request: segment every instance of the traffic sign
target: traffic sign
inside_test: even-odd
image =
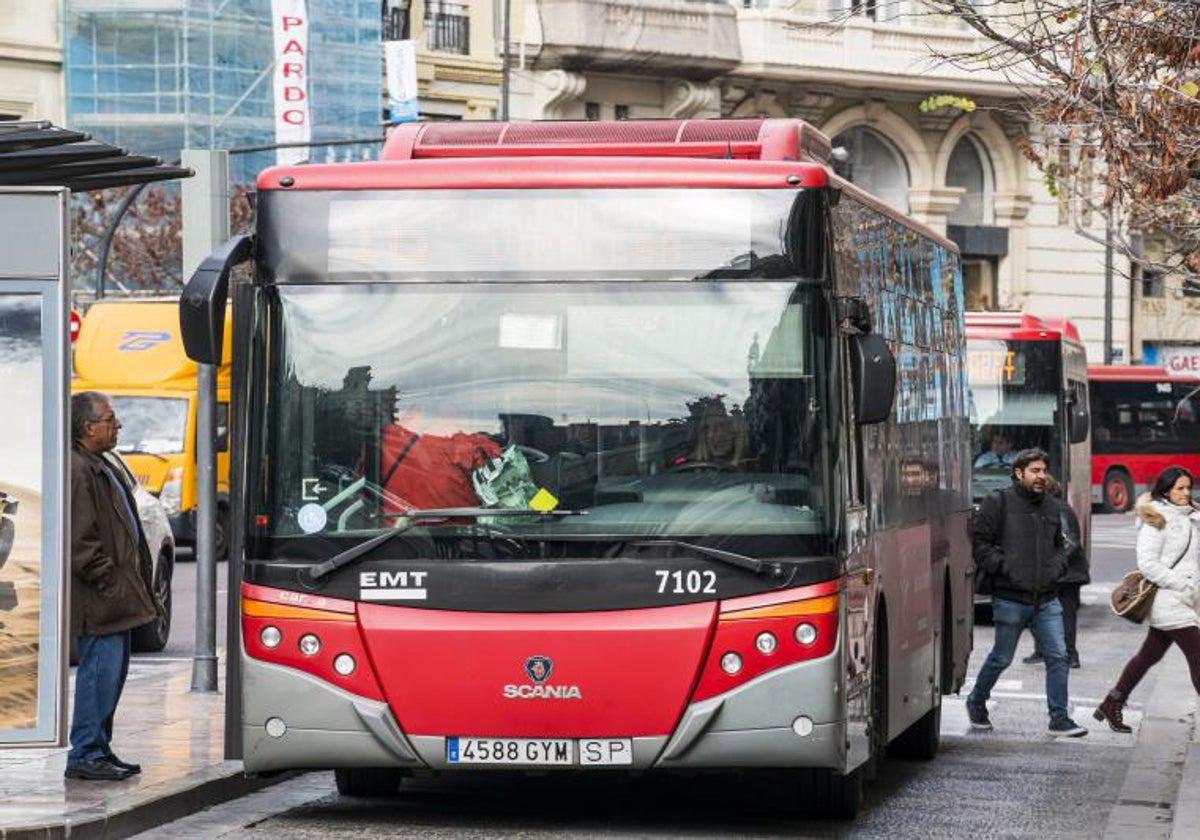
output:
[[[78,337],[81,328],[82,318],[78,311],[71,309],[69,315],[69,338],[71,343],[74,343]]]

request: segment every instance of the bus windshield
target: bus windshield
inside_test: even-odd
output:
[[[780,552],[812,551],[828,537],[830,428],[826,384],[828,329],[822,288],[796,279],[747,282],[574,282],[570,284],[447,283],[280,285],[268,290],[269,418],[249,462],[272,464],[251,497],[260,556],[288,550],[279,540],[362,538],[405,521],[403,513],[428,509],[482,507],[585,511],[580,516],[461,519],[412,528],[404,535],[474,533],[486,527],[569,539],[727,535],[762,536]]]
[[[1023,449],[1038,447],[1050,454],[1052,473],[1062,462],[1062,433],[1059,407],[1062,396],[1059,344],[1049,341],[1027,341],[996,339],[969,339],[968,347],[969,410],[973,441],[972,486],[974,498],[980,499],[990,491],[1010,485],[1012,460]]]

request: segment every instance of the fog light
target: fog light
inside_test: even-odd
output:
[[[283,641],[283,634],[279,632],[279,627],[264,627],[258,635],[258,640],[263,643],[263,646],[271,648],[279,646],[279,643]]]
[[[355,670],[356,663],[353,657],[348,654],[340,654],[334,659],[333,666],[336,672],[343,676],[348,676]]]
[[[763,632],[756,637],[755,644],[758,651],[765,655],[773,654],[777,648],[778,643],[776,638],[771,632]]]
[[[268,735],[274,738],[282,737],[286,732],[286,724],[279,717],[272,717],[267,720],[265,724],[265,729]]]
[[[793,722],[792,726],[793,730],[798,736],[805,737],[811,734],[814,728],[814,724],[812,720],[805,716],[799,716]]]
[[[720,666],[724,672],[730,675],[736,675],[742,668],[742,659],[736,652],[728,652],[721,657]]]
[[[299,639],[299,648],[302,654],[309,656],[315,655],[320,649],[320,642],[317,636],[310,634],[306,634]]]
[[[802,623],[796,627],[795,633],[795,637],[798,643],[808,646],[812,644],[817,640],[818,632],[814,625],[807,623]]]

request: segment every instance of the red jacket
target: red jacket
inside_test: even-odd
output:
[[[384,488],[401,501],[401,505],[385,506],[386,512],[420,509],[479,506],[480,502],[473,488],[471,473],[491,459],[500,456],[500,447],[483,433],[456,433],[449,436],[419,435],[399,425],[391,425],[383,430],[381,441]]]

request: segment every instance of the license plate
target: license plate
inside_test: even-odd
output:
[[[462,737],[449,737],[446,742],[448,764],[510,765],[519,766],[571,765],[596,766],[633,765],[632,739],[609,738],[587,739],[521,739]]]

